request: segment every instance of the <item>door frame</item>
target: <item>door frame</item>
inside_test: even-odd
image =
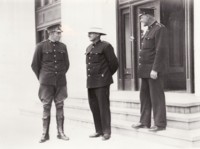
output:
[[[194,38],[193,32],[194,34],[193,29],[194,28],[193,26],[194,22],[193,17],[194,16],[193,11],[193,1],[191,1],[185,0],[185,50],[186,70],[186,92],[190,93],[194,93],[195,92],[194,83],[194,43],[193,36]]]
[[[129,9],[130,16],[131,20],[130,18],[131,30],[131,34],[130,39],[132,51],[131,56],[132,69],[132,73],[131,86],[132,84],[131,90],[135,90],[135,91],[139,90],[139,80],[137,74],[138,55],[137,50],[137,42],[135,36],[136,36],[135,31],[136,33],[137,23],[133,21],[137,19],[135,15],[135,8],[140,5],[144,5],[150,2],[155,2],[160,0],[140,0],[142,1],[133,2],[133,1],[126,3],[122,3],[121,7],[118,0],[117,3],[117,17],[117,42],[118,40],[117,49],[118,49],[117,52],[119,60],[119,64],[118,79],[118,89],[120,90],[124,90],[124,86],[125,81],[124,74],[124,56],[122,51],[123,46],[122,39],[122,33],[121,29],[123,26],[123,24],[121,22],[123,21],[121,16],[124,9]]]
[[[195,90],[194,85],[194,49],[193,44],[194,46],[193,39],[193,1],[184,0],[185,4],[185,51],[186,74],[186,91],[184,92],[193,93],[194,93]],[[121,56],[121,47],[120,43],[121,37],[120,29],[121,27],[121,18],[120,16],[121,10],[125,8],[129,8],[130,10],[130,15],[133,19],[135,16],[135,7],[140,6],[138,5],[146,4],[150,2],[160,1],[161,4],[163,0],[142,0],[138,1],[128,0],[127,1],[121,0],[117,0],[117,44],[117,50],[120,66],[123,66]],[[119,70],[123,68],[119,68],[118,75],[118,88],[119,90],[123,90],[123,81],[122,83],[123,75],[122,70]],[[138,84],[139,84],[137,80],[138,80],[136,70],[132,70],[135,72],[133,72],[135,81],[133,82],[134,84],[134,90],[138,90],[139,88]],[[133,27],[132,34],[134,33],[135,27]],[[133,22],[131,22],[131,25],[137,25]],[[135,47],[131,47],[133,48],[133,50],[134,52],[136,48]],[[135,58],[136,54],[134,56],[134,53],[132,57]],[[133,43],[132,46],[137,44],[135,43]],[[133,42],[138,42],[135,40],[134,40]],[[136,69],[138,68],[136,67],[135,67]]]
[[[130,81],[131,86],[130,90],[138,90],[137,85],[136,79],[136,75],[134,70],[136,69],[136,64],[134,60],[135,58],[134,43],[133,34],[133,30],[134,26],[131,18],[133,18],[132,7],[133,6],[128,5],[124,5],[124,6],[119,8],[118,11],[118,16],[119,16],[117,20],[117,41],[118,39],[117,49],[121,49],[121,50],[117,50],[118,52],[119,64],[118,79],[118,89],[120,90],[124,90],[125,88],[125,78],[126,80],[124,73],[125,73],[124,68],[125,67],[124,58],[125,57],[123,47],[125,43],[124,42],[122,39],[123,39],[122,29],[124,25],[121,23],[119,23],[124,21],[122,19],[123,11],[127,11],[130,17],[130,22],[129,22],[131,26],[130,29],[130,39],[131,55],[131,69],[129,70],[131,73],[131,77]]]

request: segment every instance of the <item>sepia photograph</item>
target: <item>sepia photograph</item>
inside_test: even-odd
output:
[[[194,0],[0,0],[0,26],[1,30],[0,41],[0,149],[7,149],[140,149],[187,149],[200,148],[200,26],[200,0]]]

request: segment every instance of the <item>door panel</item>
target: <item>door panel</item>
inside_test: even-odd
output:
[[[131,7],[125,7],[127,8],[122,8],[120,11],[120,25],[121,23],[120,30],[120,37],[121,37],[119,41],[120,52],[119,56],[120,62],[120,66],[119,81],[120,89],[123,90],[135,90],[135,86],[133,70],[134,70],[133,55],[133,46],[132,41],[133,39],[131,35],[132,35],[131,16]]]
[[[153,2],[142,5],[136,7],[136,17],[139,13],[141,8],[149,8],[154,10],[154,16],[158,22],[160,22],[166,26],[168,30],[169,38],[169,51],[166,51],[167,55],[166,66],[166,74],[164,78],[164,86],[165,90],[186,90],[186,78],[185,63],[185,59],[184,38],[185,38],[184,31],[184,11],[183,6],[182,8],[182,12],[180,6],[181,6],[183,5],[177,3],[177,0],[174,4],[171,0],[170,4],[165,2],[165,3],[161,5],[159,0],[158,2]],[[139,21],[139,17],[137,17],[137,28],[138,28],[137,35],[137,51],[140,50],[141,45],[141,37],[145,32],[146,27],[143,27]],[[160,13],[160,6],[162,6],[162,13]],[[162,14],[162,16],[159,15]]]
[[[186,90],[186,70],[185,49],[185,14],[184,5],[185,5],[183,0],[177,0],[175,1],[162,1],[161,5],[163,13],[162,17],[162,21],[165,26],[167,27],[169,35],[169,46],[167,66],[167,73],[164,79],[164,81],[165,89],[170,90]]]
[[[165,90],[186,90],[186,66],[187,58],[186,40],[185,29],[186,31],[185,21],[186,13],[185,6],[185,0],[171,0],[169,1],[165,0],[145,1],[138,3],[131,1],[125,5],[122,5],[119,10],[119,32],[118,36],[119,58],[120,63],[119,80],[119,89],[126,90],[138,90],[140,87],[140,80],[137,75],[138,59],[139,55],[138,54],[141,47],[141,37],[144,35],[147,28],[142,25],[139,20],[140,9],[144,8],[153,9],[154,11],[154,16],[158,22],[160,22],[166,26],[168,30],[169,40],[169,48],[166,55],[167,58],[166,63],[166,74],[164,78],[164,86]]]

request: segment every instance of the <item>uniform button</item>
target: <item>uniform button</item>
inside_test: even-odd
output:
[[[55,52],[56,52],[55,48],[54,51]]]
[[[141,63],[138,64],[141,65]]]
[[[53,61],[56,63],[57,63],[57,61]]]
[[[90,71],[90,69],[87,70]]]
[[[87,64],[90,65],[90,63]]]
[[[91,59],[91,57],[88,58]]]
[[[87,76],[90,77],[90,75]]]
[[[53,56],[56,57],[56,55]]]
[[[57,66],[54,67],[57,68]]]
[[[100,75],[103,77],[104,77],[104,74]]]
[[[56,75],[58,72],[55,72]]]

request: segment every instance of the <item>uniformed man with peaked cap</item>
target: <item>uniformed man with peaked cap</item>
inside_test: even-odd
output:
[[[132,125],[132,127],[137,129],[140,128],[150,128],[150,131],[156,131],[165,130],[167,125],[166,118],[165,95],[164,93],[162,80],[165,66],[166,52],[168,50],[168,46],[167,31],[166,27],[162,24],[157,22],[154,16],[154,10],[152,9],[145,8],[141,10],[141,14],[139,15],[140,19],[140,22],[144,24],[144,26],[148,26],[148,29],[142,38],[141,43],[141,49],[139,52],[139,58],[138,75],[141,79],[140,99],[141,103],[141,114],[140,121],[137,125]],[[151,113],[152,109],[153,111],[154,126],[151,127]]]
[[[88,96],[90,108],[91,109],[94,121],[95,129],[96,132],[89,137],[94,138],[101,136],[102,136],[102,140],[108,140],[111,136],[111,123],[110,102],[109,96],[110,92],[110,86],[113,82],[112,75],[117,71],[118,67],[118,61],[115,55],[114,50],[111,44],[105,41],[101,41],[100,37],[107,34],[103,32],[102,28],[96,27],[94,27],[89,29],[88,36],[89,38],[92,43],[87,47],[86,54],[87,84],[88,92]]]
[[[49,129],[51,114],[51,109],[52,101],[54,101],[56,108],[56,118],[57,122],[58,136],[57,134],[58,139],[66,140],[70,140],[69,139],[64,133],[64,111],[63,107],[64,105],[64,101],[67,97],[66,77],[65,74],[67,73],[69,66],[69,62],[67,50],[66,45],[60,42],[59,43],[61,36],[61,32],[62,32],[60,24],[54,24],[56,25],[49,26],[47,29],[49,35],[49,39],[41,42],[42,43],[37,44],[32,63],[32,68],[40,84],[39,91],[39,97],[43,105],[43,133],[39,143],[41,143],[46,141],[49,140]]]

